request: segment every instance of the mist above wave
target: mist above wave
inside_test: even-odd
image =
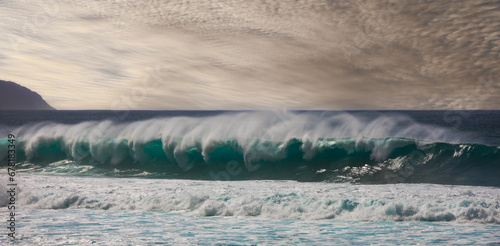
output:
[[[318,146],[323,139],[353,138],[360,139],[385,138],[394,137],[436,142],[459,143],[464,140],[465,135],[440,127],[418,123],[406,116],[382,116],[372,119],[364,118],[345,113],[332,115],[327,114],[255,112],[248,113],[228,114],[203,117],[179,117],[161,118],[125,123],[110,121],[90,121],[72,125],[47,122],[25,125],[16,128],[6,127],[1,130],[15,134],[23,145],[28,159],[34,156],[41,142],[47,144],[53,140],[63,140],[61,148],[65,149],[70,153],[78,152],[81,144],[86,143],[94,156],[99,156],[99,151],[108,153],[119,150],[109,142],[118,143],[124,140],[126,145],[135,152],[140,153],[144,144],[157,140],[161,141],[162,148],[167,156],[171,151],[174,159],[183,165],[188,160],[183,160],[183,156],[189,149],[196,148],[207,161],[209,154],[223,142],[234,148],[240,148],[242,153],[249,158],[257,143],[272,142],[285,147],[292,141],[300,141],[305,159],[310,159],[316,150],[313,146]],[[379,151],[374,157],[383,159],[385,154]],[[232,140],[233,144],[227,142]]]

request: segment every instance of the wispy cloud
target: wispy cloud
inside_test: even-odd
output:
[[[489,80],[491,86],[485,88],[480,78],[500,75],[500,5],[494,1],[401,1],[393,0],[382,2],[346,1],[121,1],[55,1],[24,2],[20,1],[0,2],[0,29],[5,35],[0,39],[2,79],[15,81],[41,94],[50,104],[59,109],[262,109],[285,105],[290,109],[457,109],[467,108],[500,109],[499,93],[490,93],[496,88],[495,79]],[[154,83],[144,83],[151,78],[150,69],[154,67]]]

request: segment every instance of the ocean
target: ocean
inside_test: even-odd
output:
[[[34,245],[146,245],[157,244],[180,245],[347,245],[356,244],[392,245],[396,244],[413,245],[421,244],[500,245],[500,111],[277,111],[0,111],[0,183],[7,192],[0,193],[0,211],[5,220],[1,244]]]

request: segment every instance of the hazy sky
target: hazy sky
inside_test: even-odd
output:
[[[0,1],[0,79],[14,81],[39,93],[50,104],[58,109],[272,109],[285,107],[291,109],[500,109],[500,1],[422,1],[273,0],[228,0],[224,1],[166,0],[132,1],[128,0],[74,1],[18,1]]]

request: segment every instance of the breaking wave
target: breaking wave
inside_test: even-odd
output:
[[[500,186],[500,182],[497,178],[500,173],[500,147],[475,143],[464,143],[462,134],[442,128],[417,123],[407,117],[385,116],[368,121],[348,114],[330,116],[305,114],[285,114],[279,117],[267,112],[192,118],[179,117],[156,119],[119,124],[112,121],[94,121],[71,125],[46,122],[9,129],[17,136],[17,160],[25,168],[36,171],[86,174],[91,175],[143,175],[153,177],[170,177],[196,179],[242,180],[247,179],[287,179],[303,181],[315,181],[379,183],[419,182]],[[0,142],[0,159],[5,167],[8,141],[4,137]]]

